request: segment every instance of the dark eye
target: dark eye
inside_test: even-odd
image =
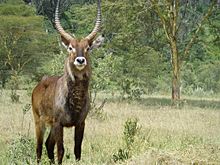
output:
[[[75,53],[76,51],[76,49],[70,46],[69,48],[68,46],[68,51],[71,52]]]
[[[89,51],[90,49],[89,45],[86,49],[86,51]]]

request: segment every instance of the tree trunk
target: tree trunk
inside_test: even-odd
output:
[[[171,46],[171,50],[172,62],[171,60],[172,64],[172,69],[173,73],[172,78],[172,101],[176,102],[176,101],[180,100],[180,64],[179,55],[177,47],[177,44],[175,39],[172,39],[171,44],[170,42]]]

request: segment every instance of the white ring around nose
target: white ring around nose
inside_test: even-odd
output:
[[[76,57],[75,62],[74,60],[74,64],[78,70],[80,70],[84,69],[84,68],[87,64],[86,58],[84,57]]]

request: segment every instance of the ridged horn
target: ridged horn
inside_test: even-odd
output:
[[[86,37],[85,38],[89,40],[89,41],[93,39],[94,39],[94,38],[97,34],[101,27],[101,0],[97,0],[97,16],[95,26],[91,33]]]
[[[60,0],[57,0],[57,4],[55,12],[55,26],[57,30],[60,34],[61,36],[65,38],[65,39],[69,41],[74,39],[71,35],[66,32],[65,31],[62,26],[59,19],[59,8]]]

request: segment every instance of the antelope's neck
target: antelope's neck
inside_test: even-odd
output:
[[[88,113],[89,109],[88,110],[89,100],[88,90],[89,86],[89,77],[85,76],[83,76],[83,79],[76,77],[74,77],[74,81],[73,82],[71,78],[66,79],[66,86],[67,90],[65,98],[65,103],[63,107],[64,113],[64,117],[62,120],[62,124],[67,127],[70,127],[77,124],[83,122],[86,117]]]

